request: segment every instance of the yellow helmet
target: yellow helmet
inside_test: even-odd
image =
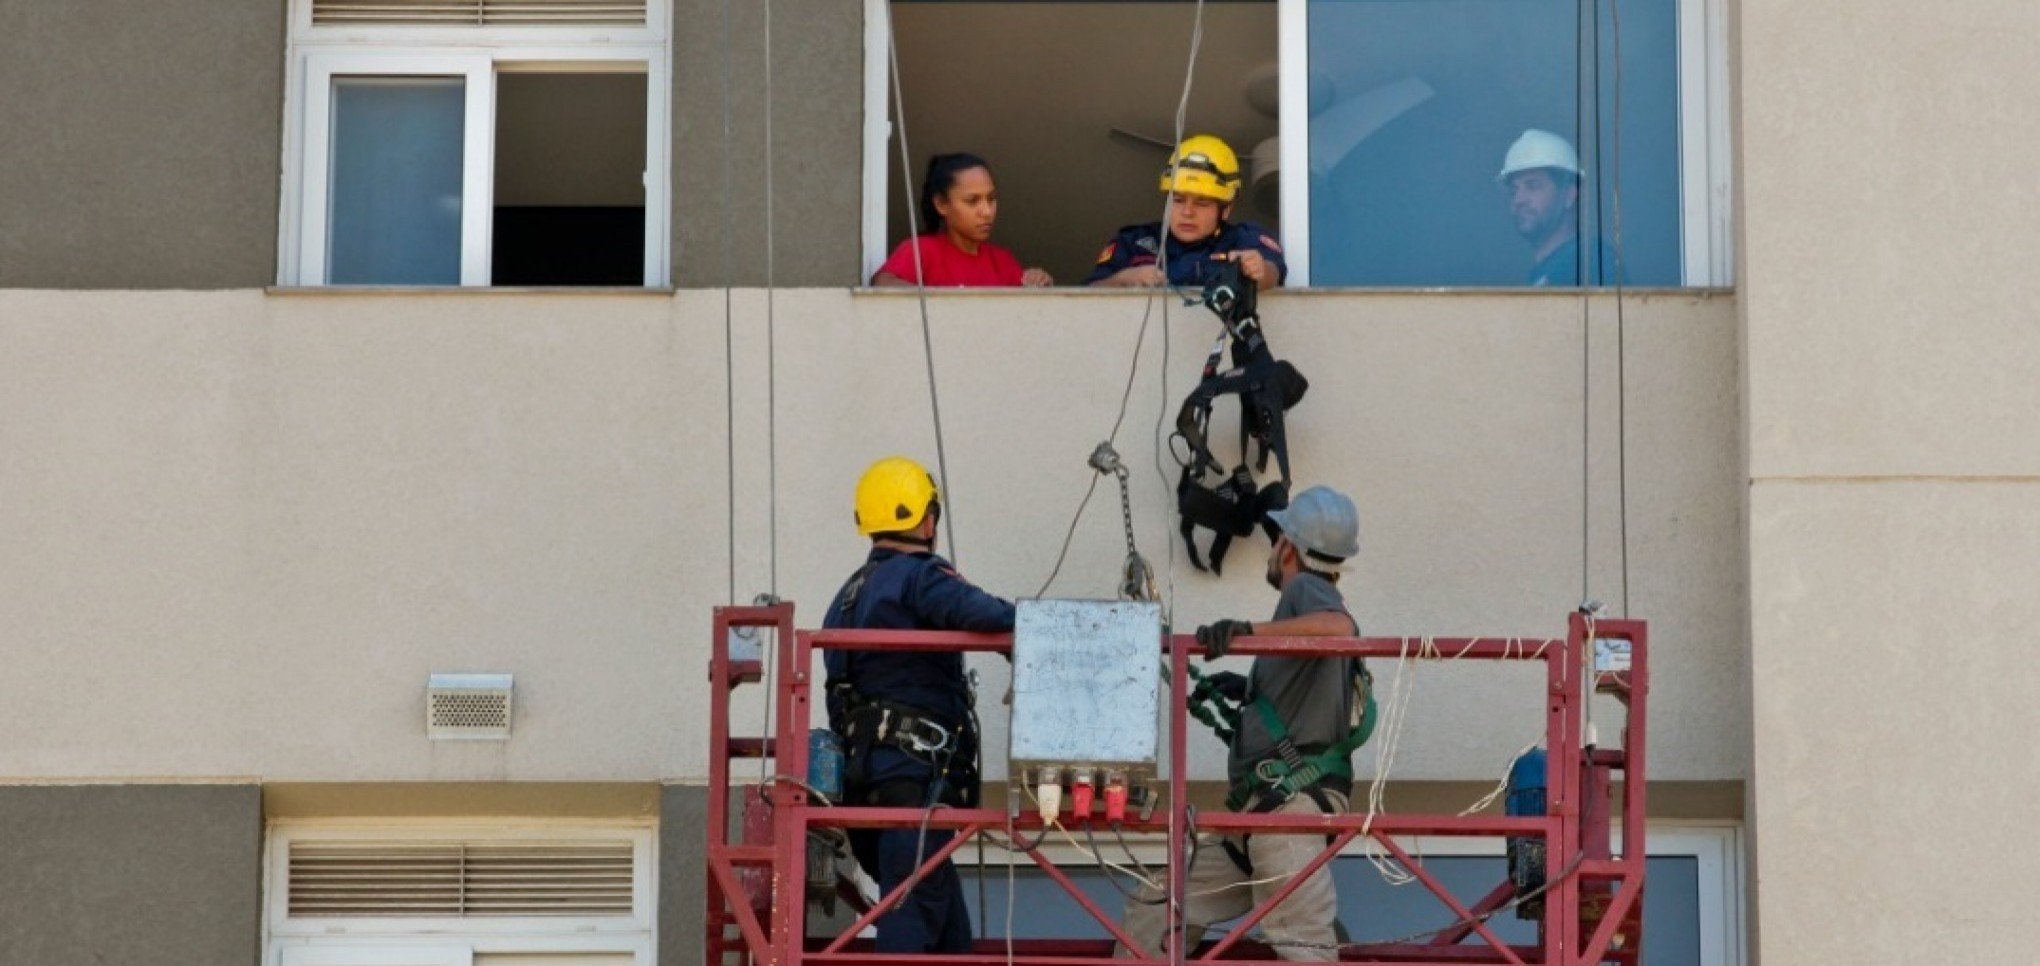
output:
[[[1169,166],[1161,173],[1160,188],[1163,192],[1178,193],[1212,198],[1224,203],[1232,203],[1240,185],[1240,168],[1237,155],[1223,139],[1210,135],[1194,135],[1183,140],[1171,156]]]
[[[939,493],[935,480],[925,467],[911,459],[895,456],[879,460],[866,470],[857,485],[855,497],[855,516],[859,531],[864,536],[913,530],[923,522],[930,506],[939,500]]]

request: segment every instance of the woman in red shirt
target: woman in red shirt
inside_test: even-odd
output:
[[[918,267],[925,272],[928,287],[1037,287],[1053,285],[1053,279],[1042,268],[1023,268],[1010,251],[989,241],[997,215],[998,196],[989,166],[982,158],[966,153],[937,155],[931,159],[920,198],[921,224],[927,233],[901,243],[871,279],[874,286],[914,285],[918,280],[916,247],[919,251]]]

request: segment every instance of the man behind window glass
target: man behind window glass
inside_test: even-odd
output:
[[[1496,180],[1504,188],[1515,230],[1531,245],[1533,262],[1524,282],[1531,286],[1571,286],[1604,284],[1604,275],[1614,274],[1612,255],[1598,237],[1594,241],[1592,262],[1582,267],[1580,253],[1579,203],[1583,177],[1575,149],[1564,137],[1541,130],[1527,129],[1510,147]]]

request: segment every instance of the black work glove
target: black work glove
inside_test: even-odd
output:
[[[1213,693],[1234,704],[1246,704],[1249,680],[1243,675],[1236,672],[1222,671],[1206,675],[1205,680],[1210,686]]]
[[[1251,622],[1238,620],[1222,620],[1199,627],[1195,633],[1196,641],[1207,650],[1207,660],[1223,657],[1229,649],[1234,639],[1240,636],[1253,636],[1253,626]]]

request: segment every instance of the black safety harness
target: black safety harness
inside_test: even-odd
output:
[[[978,792],[977,728],[949,721],[908,704],[865,696],[850,684],[847,674],[827,684],[827,704],[841,722],[845,757],[844,788],[850,800],[887,807],[922,807],[939,802],[956,807],[976,807]],[[881,745],[894,747],[932,767],[936,779],[928,785],[914,781],[896,781],[872,788],[867,777],[871,750]],[[869,561],[851,577],[840,608],[845,618],[854,612],[856,601],[877,561]]]
[[[1187,453],[1177,455],[1182,468],[1177,487],[1180,527],[1192,566],[1217,573],[1234,538],[1250,535],[1258,524],[1275,536],[1265,514],[1287,506],[1292,475],[1283,415],[1304,396],[1309,383],[1291,363],[1273,358],[1258,320],[1256,286],[1235,263],[1225,262],[1213,271],[1203,291],[1203,303],[1218,315],[1224,329],[1211,348],[1198,383],[1180,408],[1172,441],[1181,438]],[[1227,472],[1209,446],[1210,423],[1215,400],[1229,394],[1240,398],[1240,464]],[[1194,533],[1199,526],[1214,532],[1207,563],[1199,555]],[[1272,454],[1280,479],[1265,485],[1256,484],[1255,471],[1266,472]],[[1219,365],[1230,344],[1232,367],[1220,372]],[[1258,457],[1249,458],[1250,447],[1258,446]]]

